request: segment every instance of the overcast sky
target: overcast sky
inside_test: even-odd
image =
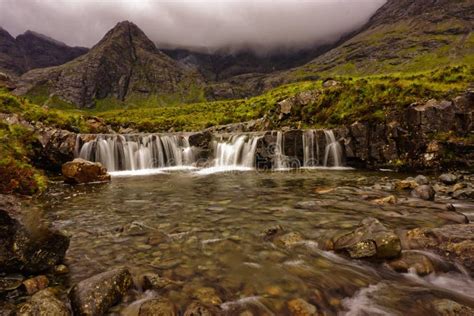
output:
[[[361,26],[387,0],[257,0],[251,1],[207,0],[176,0],[172,1],[148,0],[0,0],[0,25],[15,36],[29,29],[45,34],[70,45],[91,47],[111,28],[119,21],[129,20],[140,26],[152,40],[159,43],[167,43],[179,46],[216,47],[239,47],[244,44],[265,50],[277,47],[299,47],[336,40],[343,34]]]

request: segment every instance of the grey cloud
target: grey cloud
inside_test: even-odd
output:
[[[105,32],[121,20],[129,20],[141,27],[150,38],[156,42],[172,46],[203,47],[211,50],[224,47],[237,49],[243,46],[266,52],[276,48],[299,48],[317,43],[325,43],[337,40],[341,35],[363,25],[370,17],[387,0],[325,0],[223,1],[202,1],[116,0],[0,0],[0,25],[14,35],[22,33],[28,29],[39,32],[74,46],[91,46],[98,42]]]

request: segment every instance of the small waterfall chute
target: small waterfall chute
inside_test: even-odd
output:
[[[330,166],[335,167],[342,167],[342,148],[340,144],[336,139],[333,130],[326,130],[324,131],[326,142],[324,161],[324,166],[326,167]]]
[[[303,167],[308,168],[315,167],[319,165],[319,159],[320,159],[318,139],[317,134],[315,130],[308,130],[303,133]]]

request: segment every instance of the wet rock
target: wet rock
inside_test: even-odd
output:
[[[219,311],[218,307],[205,305],[199,302],[192,302],[186,309],[184,313],[184,316],[210,316],[219,315]]]
[[[411,194],[413,197],[425,200],[434,201],[435,197],[435,191],[432,186],[428,185],[421,185],[412,190]]]
[[[129,271],[124,268],[120,268],[102,273],[80,282],[73,287],[69,295],[74,313],[81,315],[101,315],[107,312],[109,308],[119,302],[125,294],[132,286],[133,282]]]
[[[449,185],[455,184],[458,181],[457,176],[451,173],[446,173],[441,175],[440,175],[438,179],[444,184]]]
[[[198,288],[193,294],[193,297],[201,302],[201,303],[206,304],[218,306],[218,305],[222,304],[222,300],[221,299],[217,294],[215,290],[215,289],[208,287]]]
[[[288,302],[287,305],[290,315],[297,316],[308,316],[317,315],[317,308],[313,305],[302,299],[298,298],[299,299],[294,299]]]
[[[283,234],[284,230],[284,228],[280,225],[275,225],[277,226],[270,227],[266,229],[265,230],[262,234],[262,238],[266,241],[270,241],[277,236]]]
[[[285,247],[290,247],[304,240],[303,236],[300,233],[296,232],[290,232],[277,237],[272,241],[277,245],[279,245]]]
[[[32,295],[35,293],[48,287],[49,283],[49,279],[45,276],[44,275],[40,275],[26,280],[23,282],[23,286],[24,286],[28,295]]]
[[[416,188],[419,184],[414,180],[410,179],[405,179],[407,180],[402,180],[395,182],[395,189],[400,191],[403,190],[411,190]]]
[[[432,305],[437,315],[444,316],[470,316],[474,315],[474,309],[468,306],[460,304],[454,301],[447,299],[437,299],[432,302]]]
[[[72,314],[67,307],[65,303],[58,299],[54,290],[50,288],[48,288],[38,292],[31,297],[29,301],[25,303],[20,306],[16,313],[17,316],[68,316]]]
[[[382,259],[399,257],[401,250],[401,245],[399,237],[392,231],[387,228],[375,218],[365,218],[354,231],[337,238],[334,242],[334,249],[337,251],[345,251],[349,254],[351,258],[377,258]]]
[[[413,270],[419,275],[424,276],[429,274],[435,271],[435,267],[429,257],[419,253],[408,251],[403,251],[401,257],[391,261],[387,264],[393,269],[398,272],[408,272],[409,270]]]
[[[427,177],[422,175],[418,175],[415,179],[416,182],[420,185],[425,185],[429,184],[429,181]]]
[[[178,315],[176,306],[170,301],[165,299],[159,298],[161,299],[155,299],[147,300],[142,303],[139,308],[138,316],[174,316]]]
[[[13,275],[8,275],[1,277],[0,278],[0,293],[6,292],[14,290],[18,288],[22,285],[24,278],[22,275],[15,274]]]
[[[103,164],[96,162],[92,162],[79,158],[73,160],[62,165],[62,173],[65,178],[65,181],[72,184],[78,184],[96,182],[106,182],[111,180],[110,176],[107,172],[106,168],[101,165]]]
[[[179,282],[171,280],[167,278],[160,277],[159,275],[151,273],[150,273],[143,275],[143,288],[146,290],[154,290],[159,292],[161,291],[174,289],[179,288],[182,284],[182,282]]]
[[[372,202],[379,205],[394,204],[398,203],[397,202],[397,198],[393,195],[388,196],[383,198],[373,200]]]
[[[12,216],[7,211],[0,209],[0,272],[14,272],[39,273],[50,268],[63,261],[67,249],[69,245],[69,238],[59,232],[45,228],[33,233],[28,229],[16,218]]]
[[[69,269],[66,265],[62,264],[60,265],[58,265],[53,268],[53,272],[57,275],[69,274]]]
[[[401,235],[402,244],[404,249],[428,249],[434,251],[440,255],[452,261],[458,261],[474,275],[474,224],[462,224],[448,225],[437,228],[417,228],[406,232]]]
[[[474,189],[468,188],[460,190],[453,192],[452,197],[455,199],[474,199]]]

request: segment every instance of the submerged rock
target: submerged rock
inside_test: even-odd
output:
[[[101,315],[107,312],[108,309],[120,301],[125,294],[133,285],[131,274],[126,268],[121,268],[101,273],[80,282],[73,287],[69,295],[74,313],[81,315]]]
[[[148,273],[143,276],[143,288],[146,290],[154,290],[159,292],[165,290],[169,290],[179,288],[182,284],[182,282],[179,282],[171,280],[167,278],[160,277],[159,275],[150,273]]]
[[[409,270],[413,270],[419,275],[424,276],[429,274],[435,271],[435,268],[430,258],[423,254],[414,252],[407,251],[403,251],[401,257],[391,261],[387,264],[393,269],[398,272],[408,272]]]
[[[193,297],[201,302],[201,303],[206,304],[218,306],[218,305],[222,304],[222,300],[221,299],[217,294],[215,290],[215,289],[208,287],[198,288],[193,294]]]
[[[205,305],[200,302],[195,301],[190,304],[186,309],[184,313],[184,316],[212,316],[221,314],[218,312],[220,312],[218,308],[214,306]]]
[[[432,186],[428,185],[421,185],[412,190],[411,195],[416,198],[419,198],[425,200],[433,201],[435,197],[435,191]]]
[[[7,211],[0,209],[0,272],[16,272],[39,273],[50,268],[63,261],[67,249],[69,245],[69,238],[59,232],[45,228],[40,231],[33,234],[18,220],[10,215]]]
[[[160,299],[152,299],[144,301],[139,307],[138,316],[174,316],[178,315],[176,306],[170,301],[166,299]]]
[[[456,315],[457,316],[470,316],[474,315],[474,309],[468,306],[460,304],[454,301],[447,299],[437,299],[432,302],[432,305],[437,315],[446,316]]]
[[[474,275],[474,224],[464,224],[448,225],[437,228],[418,228],[405,232],[402,236],[403,249],[429,249],[434,251],[440,255],[453,261],[456,261],[460,263],[470,271],[471,275]]]
[[[395,189],[398,190],[410,190],[414,189],[419,185],[418,182],[412,179],[404,179],[406,180],[402,180],[395,182]]]
[[[287,305],[290,315],[295,316],[312,316],[317,315],[317,308],[313,305],[302,299],[298,298],[299,299],[294,299],[288,302]]]
[[[296,232],[290,232],[276,237],[273,241],[276,245],[279,245],[285,247],[290,247],[304,240],[303,236],[300,233]]]
[[[417,175],[419,176],[415,177],[415,181],[420,185],[425,185],[429,184],[429,181],[427,177],[422,175]]]
[[[103,167],[101,163],[97,162],[92,162],[79,158],[73,160],[62,165],[62,173],[65,178],[65,181],[72,184],[78,184],[96,182],[106,182],[111,180],[110,176],[107,172],[107,168]]]
[[[14,274],[16,275],[7,275],[3,277],[0,277],[0,294],[4,292],[6,292],[14,290],[18,288],[22,285],[24,278],[22,275]]]
[[[344,251],[348,253],[351,258],[377,258],[382,259],[399,257],[401,250],[401,245],[399,237],[392,231],[388,229],[380,222],[374,218],[365,218],[354,231],[337,238],[334,242],[334,249],[337,251]]]
[[[71,313],[65,304],[61,300],[57,298],[54,289],[48,288],[38,292],[31,297],[29,301],[21,305],[20,306],[15,315],[22,316],[67,316],[71,315]]]

